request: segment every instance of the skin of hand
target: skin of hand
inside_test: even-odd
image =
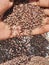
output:
[[[43,26],[36,28],[33,30],[32,31],[32,35],[42,34],[48,32],[49,32],[49,8],[48,10],[49,4],[49,0],[38,0],[36,3],[35,1],[36,5],[37,5],[41,7],[45,7],[47,9],[44,9],[44,13],[48,16],[47,17],[45,20],[44,18],[42,22],[45,24]],[[34,0],[30,0],[30,2],[32,1]]]
[[[8,25],[2,22],[2,20],[0,20],[0,40],[3,40],[9,38],[11,31],[9,29]],[[0,15],[2,16],[7,10],[13,6],[13,0],[0,0]]]
[[[7,25],[4,23],[0,21],[0,40],[8,39],[10,37],[10,33],[11,31],[9,29],[8,25]]]
[[[0,0],[0,15],[4,14],[4,12],[6,12],[7,9],[8,11],[9,7],[10,9],[13,4],[13,0]]]

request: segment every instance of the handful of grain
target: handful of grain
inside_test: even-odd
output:
[[[44,15],[43,9],[36,5],[33,5],[33,3],[26,3],[28,4],[24,4],[14,5],[12,13],[7,16],[5,20],[4,18],[4,22],[8,24],[9,26],[10,24],[10,27],[14,30],[12,31],[16,31],[17,29],[18,33],[14,33],[20,36],[21,35],[31,35],[32,30],[37,27],[42,25],[42,21],[44,17],[45,19],[45,13]]]

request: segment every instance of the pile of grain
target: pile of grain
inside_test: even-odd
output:
[[[18,38],[14,38],[2,41],[0,41],[0,63],[5,62],[9,60],[11,60],[16,57],[20,57],[18,56],[22,57],[22,55],[24,55],[28,57],[33,55],[34,56],[40,56],[45,57],[49,55],[49,42],[45,40],[42,36],[37,36],[31,37],[23,36],[25,37]]]
[[[33,29],[42,25],[42,21],[44,17],[45,19],[45,13],[44,15],[43,9],[38,6],[34,5],[31,3],[28,3],[26,4],[15,5],[13,8],[13,9],[12,13],[7,16],[4,20],[4,22],[8,24],[8,26],[9,24],[11,28],[15,28],[13,29],[19,31],[18,32],[18,34],[19,36],[24,35],[31,35],[33,33],[31,33]],[[17,30],[17,29],[18,29],[19,30]],[[16,34],[17,34],[17,33],[16,32]]]

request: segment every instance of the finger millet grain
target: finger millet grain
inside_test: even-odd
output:
[[[18,30],[17,31],[15,34],[19,36],[26,35],[32,35],[32,33],[31,33],[33,29],[42,25],[42,21],[44,17],[45,18],[46,17],[43,11],[43,9],[36,5],[33,5],[33,3],[26,3],[28,4],[24,4],[14,5],[12,13],[7,16],[4,20],[4,22],[8,24],[13,30],[14,31]],[[17,32],[18,32],[18,33],[17,34]]]

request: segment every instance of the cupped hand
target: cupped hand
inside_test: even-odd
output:
[[[43,26],[36,28],[33,30],[32,31],[32,35],[41,34],[48,32],[49,32],[49,0],[40,0],[34,3],[37,3],[35,4],[41,7],[42,7],[46,8],[44,10],[44,12],[47,16],[47,18],[42,21],[44,24]],[[29,0],[32,1],[34,0]]]
[[[36,28],[34,30],[33,29],[31,33],[32,35],[36,35],[36,34],[42,34],[46,32],[49,32],[49,9],[44,9],[44,12],[46,15],[48,15],[48,17],[46,19],[43,19],[43,21],[42,21],[44,23],[44,25],[40,27]],[[15,37],[16,36],[15,33],[11,35],[11,30],[9,29],[9,26],[4,23],[0,22],[0,30],[1,32],[0,32],[0,40],[8,39],[9,38]],[[0,0],[0,14],[3,14],[7,10],[13,5],[13,2],[8,0]],[[45,8],[48,8],[49,7],[49,0],[40,0],[38,2],[36,2],[36,5],[40,6],[40,7],[45,7]],[[16,30],[17,33],[16,34],[18,34],[20,27],[18,27],[18,31]],[[10,35],[11,35],[11,36]]]

